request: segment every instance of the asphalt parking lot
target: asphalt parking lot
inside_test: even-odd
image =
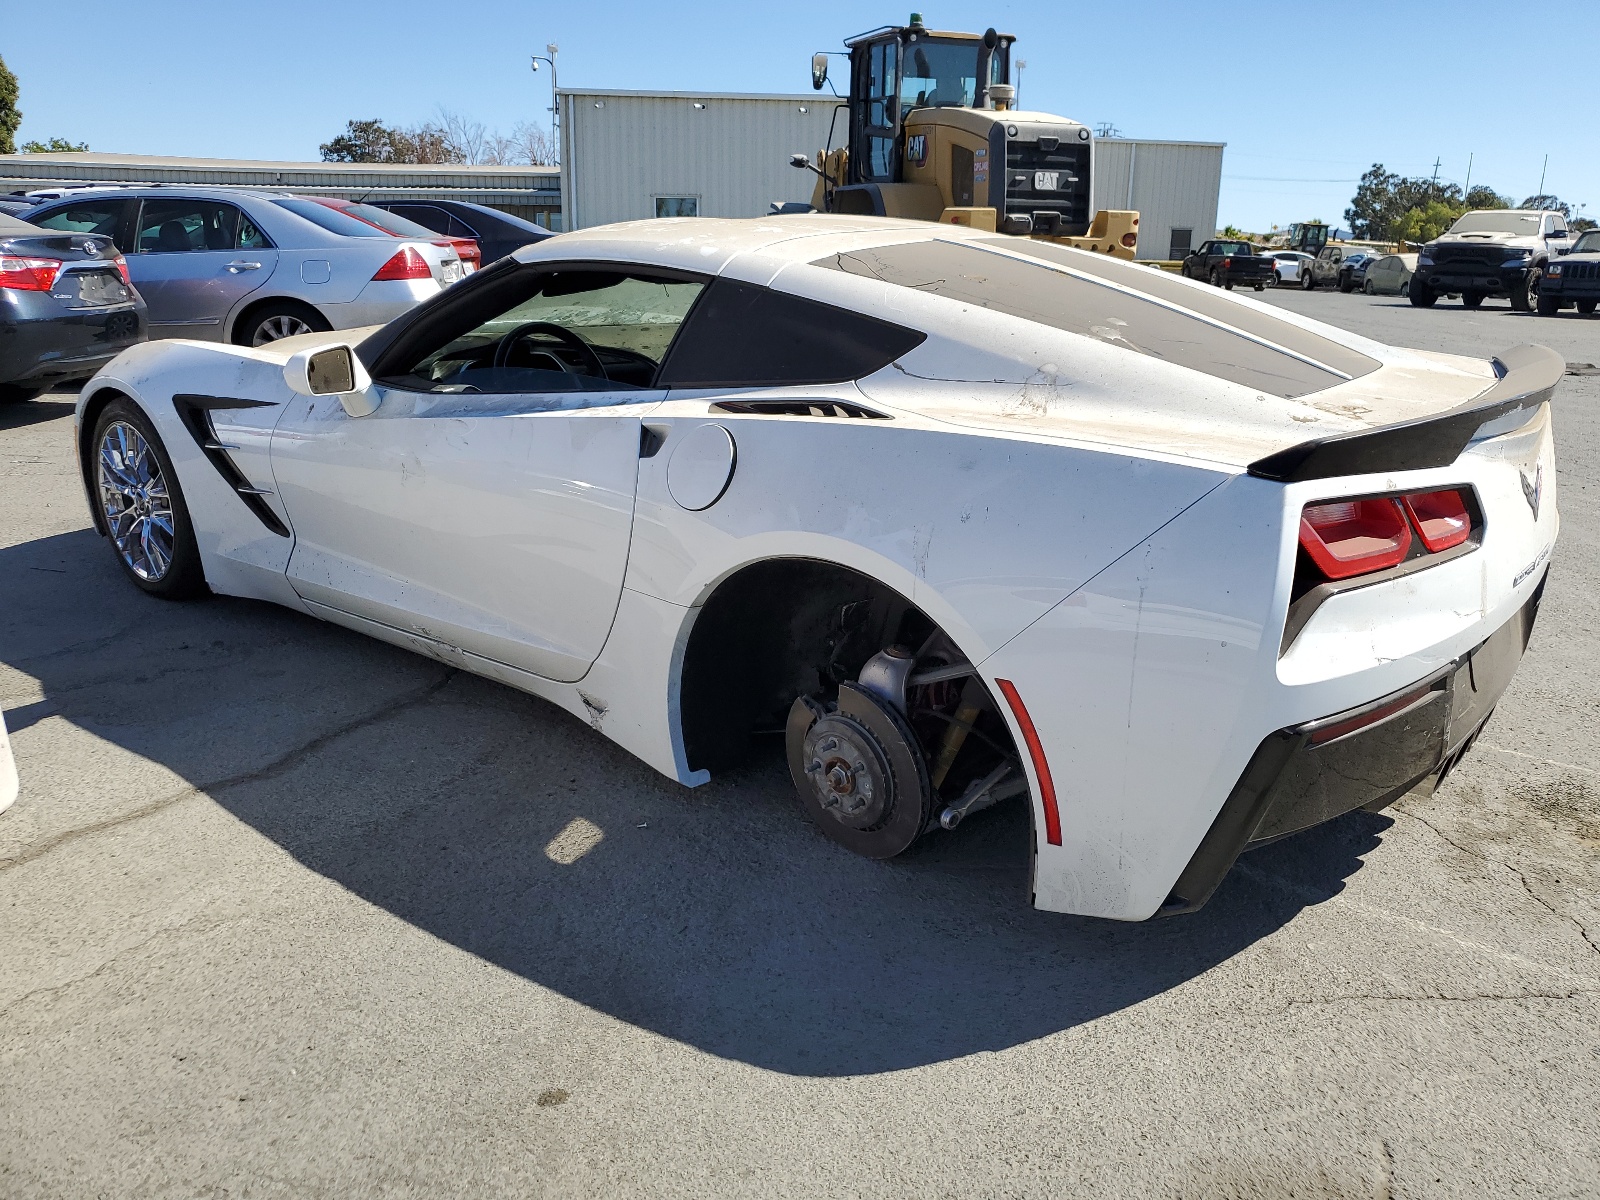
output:
[[[1135,926],[1035,913],[1027,905],[1026,815],[1002,806],[888,864],[852,859],[805,824],[775,759],[689,792],[659,777],[574,719],[542,702],[279,608],[222,598],[181,606],[148,599],[124,582],[89,521],[70,455],[71,396],[0,409],[0,697],[22,775],[22,798],[0,821],[0,1194],[7,1197],[665,1195],[922,1195],[1254,1197],[1594,1196],[1600,1180],[1600,373],[1567,377],[1555,400],[1563,535],[1528,657],[1475,751],[1441,791],[1379,815],[1358,814],[1249,855],[1199,915]],[[1481,356],[1527,340],[1550,344],[1574,364],[1600,364],[1600,319],[1409,307],[1403,299],[1288,291],[1263,298],[1389,342]]]

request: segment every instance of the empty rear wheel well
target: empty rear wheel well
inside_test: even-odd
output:
[[[923,666],[966,662],[966,658],[930,617],[896,590],[868,576],[837,564],[809,559],[775,559],[749,565],[724,580],[702,607],[687,642],[681,677],[680,707],[685,753],[690,769],[715,771],[737,763],[750,752],[754,735],[780,735],[797,696],[835,699],[840,683],[855,680],[870,657],[895,644],[920,654]],[[944,750],[950,787],[992,767],[999,757],[1017,757],[1010,733],[981,680],[974,675],[965,685],[961,678],[913,691],[910,720],[931,762]],[[963,705],[982,707],[982,716],[956,719]],[[951,745],[946,732],[959,723],[974,736],[962,732]],[[952,762],[964,741],[968,747],[957,764]]]

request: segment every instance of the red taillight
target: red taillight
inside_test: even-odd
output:
[[[1052,779],[1040,738],[1014,684],[1008,680],[997,678],[996,682],[1005,697],[1020,728],[1039,782],[1047,843],[1057,846],[1063,845],[1057,801]]]
[[[1384,498],[1308,505],[1302,512],[1299,542],[1328,580],[1339,580],[1392,567],[1404,560],[1412,542],[1411,530],[1400,503],[1394,499]]]
[[[383,281],[431,279],[432,273],[427,260],[415,247],[405,246],[395,253],[379,270],[373,277],[373,281]]]
[[[460,258],[465,262],[476,266],[481,265],[482,255],[481,250],[477,242],[471,239],[456,239],[453,244]]]
[[[124,284],[130,288],[132,287],[132,283],[131,279],[124,256],[118,254],[112,261],[120,276]]]
[[[23,257],[0,255],[0,288],[19,290],[50,291],[62,269],[63,261],[47,258]]]
[[[1231,258],[1224,257],[1221,265],[1225,268],[1231,267]]]
[[[1404,497],[1402,502],[1406,507],[1426,548],[1432,552],[1439,552],[1461,544],[1466,541],[1471,532],[1472,520],[1459,490],[1449,490],[1414,494]]]

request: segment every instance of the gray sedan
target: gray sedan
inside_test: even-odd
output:
[[[27,212],[26,220],[50,230],[109,235],[126,256],[129,274],[148,305],[150,337],[180,337],[255,346],[296,334],[384,323],[463,276],[463,266],[453,248],[422,239],[403,239],[310,200],[275,193],[227,188],[151,187],[79,190]]]
[[[128,281],[123,261],[108,238],[48,232],[0,213],[0,403],[29,399],[48,387],[88,377],[129,346],[145,338],[145,306]]]

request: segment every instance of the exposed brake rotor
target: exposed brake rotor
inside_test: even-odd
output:
[[[874,694],[853,683],[843,683],[837,705],[824,705],[807,697],[798,698],[790,712],[785,735],[791,777],[809,816],[828,836],[854,852],[870,858],[889,858],[906,850],[929,825],[933,795],[922,753],[912,730],[900,714]]]

